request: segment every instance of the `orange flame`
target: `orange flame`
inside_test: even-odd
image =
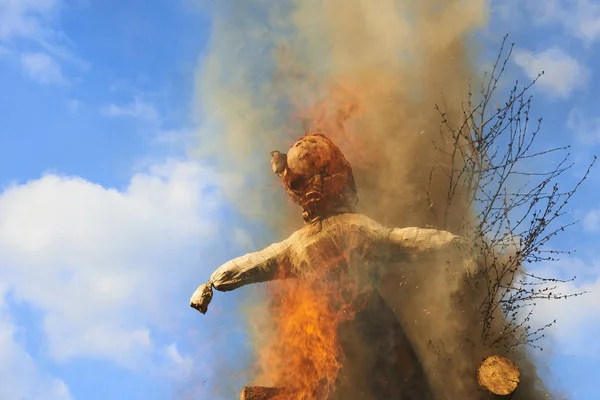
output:
[[[344,356],[337,337],[338,328],[341,323],[351,319],[364,303],[369,292],[364,289],[360,292],[343,271],[343,263],[338,263],[334,260],[328,260],[324,264],[337,265],[336,270],[325,268],[316,268],[302,275],[300,279],[282,281],[269,285],[269,292],[272,302],[272,313],[276,327],[269,344],[260,355],[263,375],[260,380],[269,381],[284,391],[276,398],[280,400],[326,400],[336,383]]]
[[[323,91],[318,92],[323,94],[318,97],[309,97],[303,101],[295,100],[294,106],[296,111],[291,117],[296,121],[300,121],[305,133],[323,133],[335,142],[340,148],[346,157],[354,165],[364,167],[372,166],[374,160],[368,158],[374,155],[361,151],[367,141],[364,133],[356,130],[352,123],[369,112],[368,108],[369,98],[376,90],[376,88],[366,88],[356,83],[350,78],[340,78],[334,83],[330,85]]]
[[[358,288],[347,273],[347,261],[344,255],[341,260],[323,260],[322,265],[311,266],[310,271],[299,271],[300,279],[278,281],[267,285],[270,298],[272,318],[275,326],[273,334],[265,348],[259,350],[259,363],[262,373],[257,380],[262,383],[267,382],[284,390],[277,398],[283,400],[326,400],[337,383],[339,373],[344,357],[337,335],[340,324],[351,319],[359,311],[369,292],[369,288]],[[346,82],[332,86],[325,97],[302,104],[298,101],[295,105],[298,111],[293,118],[303,120],[305,132],[325,133],[347,154],[364,165],[368,161],[360,158],[361,138],[356,135],[348,135],[345,128],[346,122],[361,114],[361,98],[365,92],[355,85]],[[294,141],[300,136],[296,130]]]

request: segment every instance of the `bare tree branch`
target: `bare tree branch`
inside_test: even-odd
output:
[[[441,173],[447,179],[445,215],[434,215],[440,227],[445,227],[450,214],[456,212],[469,216],[468,210],[476,210],[474,217],[464,221],[463,231],[470,235],[481,264],[477,281],[469,282],[474,291],[484,289],[484,299],[474,307],[483,321],[481,335],[483,341],[493,347],[501,346],[510,349],[523,345],[542,349],[537,343],[554,321],[540,327],[530,326],[531,319],[538,300],[563,299],[581,295],[585,293],[560,293],[556,284],[568,282],[554,278],[541,277],[527,272],[525,268],[530,263],[558,260],[558,255],[570,253],[547,248],[549,241],[575,223],[565,223],[561,218],[566,214],[566,206],[586,179],[596,160],[595,156],[583,175],[570,189],[560,189],[559,178],[574,165],[569,162],[569,146],[544,149],[537,148],[542,119],[531,119],[532,96],[528,93],[543,73],[524,86],[515,81],[503,103],[492,107],[498,87],[512,53],[514,44],[508,45],[505,35],[491,72],[485,74],[477,95],[472,93],[472,84],[462,108],[463,117],[460,126],[453,126],[440,107],[435,107],[441,118],[442,145],[433,144],[444,156],[444,162],[436,164],[431,170],[427,192],[428,200],[433,207],[431,192],[434,175]],[[555,162],[549,170],[529,170],[524,163],[533,164],[551,155]],[[467,201],[455,198],[458,192],[468,195]]]

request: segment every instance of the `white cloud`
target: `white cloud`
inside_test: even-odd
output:
[[[589,42],[594,42],[600,38],[600,2],[588,0],[579,0],[578,4],[577,13],[578,18],[573,22],[571,26],[575,31],[579,37]]]
[[[133,176],[127,188],[122,191],[106,188],[78,178],[49,175],[27,183],[10,187],[0,194],[0,282],[7,282],[17,300],[26,302],[43,313],[43,327],[49,355],[57,360],[66,360],[76,357],[92,357],[109,360],[130,367],[149,362],[150,353],[162,352],[153,338],[153,331],[161,326],[167,310],[174,306],[168,299],[169,291],[182,275],[184,266],[174,265],[184,251],[214,231],[214,212],[219,206],[219,195],[214,189],[217,177],[196,163],[172,161]],[[172,358],[178,354],[171,351]]]
[[[183,381],[187,380],[193,372],[194,366],[194,361],[190,356],[186,355],[182,355],[179,351],[176,344],[172,343],[164,348],[165,357],[166,357],[168,361],[169,375],[172,379],[176,380]]]
[[[28,76],[28,77],[37,82],[43,84],[63,84],[67,83],[60,66],[52,57],[44,53],[26,53],[21,55],[21,64],[24,71]]]
[[[580,109],[572,109],[568,115],[567,124],[568,129],[573,133],[577,140],[586,145],[592,146],[600,143],[600,119],[594,115],[585,115]]]
[[[600,337],[600,275],[600,263],[585,263],[581,260],[576,258],[569,258],[535,270],[536,274],[546,277],[567,276],[578,276],[575,281],[558,285],[557,291],[564,294],[573,293],[590,292],[580,296],[557,300],[542,300],[537,302],[537,307],[533,315],[533,323],[538,327],[557,319],[556,324],[547,330],[548,339],[542,345],[550,346],[554,352],[586,358],[600,358],[600,341],[596,338]]]
[[[46,374],[38,368],[34,359],[28,354],[23,345],[17,339],[19,328],[10,320],[7,308],[3,301],[5,294],[5,290],[0,289],[0,399],[28,399],[51,400],[71,400],[69,389],[63,381]]]
[[[597,210],[592,210],[587,213],[582,221],[584,229],[589,232],[600,232],[600,209],[595,209]]]
[[[551,48],[537,54],[524,50],[518,49],[514,51],[514,60],[516,64],[523,68],[527,76],[532,80],[543,71],[544,75],[539,80],[537,84],[539,88],[553,95],[565,98],[569,96],[573,91],[582,87],[589,80],[590,72],[573,58],[557,48]]]
[[[74,53],[75,46],[67,36],[57,26],[57,20],[63,4],[62,0],[0,0],[0,48],[3,55],[18,54],[17,47],[23,41],[27,41],[29,46],[33,45],[37,47],[34,53],[21,56],[22,67],[26,68],[26,72],[42,83],[58,83],[64,81],[59,62],[65,62],[84,70],[89,69],[89,64]]]
[[[15,38],[22,38],[36,40],[43,40],[53,33],[48,23],[58,11],[61,4],[61,0],[0,0],[0,40],[7,40]]]
[[[133,101],[127,104],[123,105],[110,104],[102,108],[101,111],[104,115],[115,118],[122,117],[126,117],[138,119],[148,122],[157,122],[160,118],[159,114],[153,104],[142,101],[139,97],[135,97]]]
[[[522,23],[525,17],[537,26],[554,25],[562,28],[567,35],[583,41],[586,45],[590,45],[600,39],[600,2],[596,0],[493,0],[492,10],[496,12],[508,23],[517,21]]]
[[[539,24],[557,24],[561,26],[571,35],[580,39],[586,43],[590,44],[600,39],[600,2],[596,0],[537,0],[526,2],[535,22]]]

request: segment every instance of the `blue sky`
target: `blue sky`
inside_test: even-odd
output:
[[[227,201],[220,185],[228,176],[199,159],[187,157],[186,148],[198,122],[194,113],[195,75],[202,66],[211,31],[211,14],[189,1],[0,0],[0,113],[2,120],[0,127],[0,398],[9,400],[231,398],[244,381],[243,371],[248,359],[243,326],[229,310],[238,310],[240,298],[254,289],[217,296],[209,314],[202,318],[186,306],[190,293],[212,268],[233,256],[267,243],[250,239],[258,226],[242,219]],[[600,2],[591,0],[561,1],[533,1],[511,0],[494,7],[485,37],[497,38],[508,31],[517,43],[511,77],[527,80],[543,69],[546,73],[535,89],[535,113],[544,117],[545,142],[570,145],[578,168],[564,180],[572,181],[600,147],[599,86]],[[571,289],[589,289],[593,293],[575,300],[542,305],[537,314],[539,321],[558,318],[540,360],[540,370],[572,399],[596,399],[600,357],[600,259],[595,247],[600,235],[600,206],[595,195],[600,179],[599,173],[593,174],[571,207],[572,217],[583,221],[560,240],[566,248],[578,248],[578,252],[557,264],[538,267],[552,274],[577,274],[580,278]],[[225,370],[237,378],[229,385],[214,387]],[[224,353],[218,361],[209,356]]]

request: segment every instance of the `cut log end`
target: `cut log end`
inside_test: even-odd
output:
[[[480,386],[494,394],[504,396],[509,395],[515,391],[520,381],[520,372],[518,368],[512,361],[505,357],[494,355],[486,358],[479,367],[477,373],[477,379]]]
[[[257,386],[246,386],[242,388],[240,396],[240,400],[266,400],[275,399],[278,394],[282,391],[278,388]]]

